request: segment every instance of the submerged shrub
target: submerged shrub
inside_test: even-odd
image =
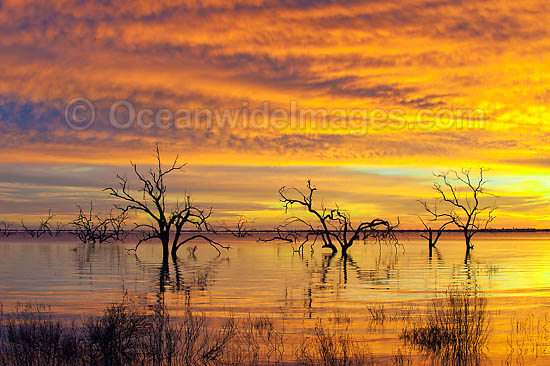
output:
[[[374,361],[366,343],[354,339],[351,332],[351,320],[347,315],[338,313],[326,326],[321,320],[313,330],[305,330],[299,337],[295,362],[289,363],[292,356],[285,352],[286,339],[283,320],[279,325],[273,318],[265,316],[236,319],[230,315],[213,323],[204,315],[187,312],[176,319],[172,319],[164,306],[159,305],[145,309],[139,309],[124,300],[107,307],[101,315],[87,318],[77,324],[55,320],[47,307],[30,307],[7,314],[0,314],[0,366],[176,366],[273,365],[286,364],[338,366],[374,365]]]
[[[235,322],[234,332],[234,336],[231,343],[228,348],[227,356],[223,358],[224,364],[233,365],[251,365],[264,364],[275,365],[282,362],[284,354],[284,329],[277,329],[273,319],[267,316],[262,316],[257,318],[248,317],[239,321]]]
[[[460,291],[456,289],[452,289],[447,292],[447,298],[442,301],[433,300],[427,315],[419,321],[408,326],[402,331],[401,338],[408,342],[432,353],[453,359],[466,359],[473,355],[480,355],[486,347],[489,333],[489,319],[486,307],[486,299],[475,290],[469,291]]]
[[[534,314],[530,314],[524,317],[512,319],[510,333],[507,338],[507,359],[504,364],[507,365],[521,365],[536,364],[539,357],[547,357],[550,352],[550,320],[546,314],[541,318],[536,318]]]
[[[73,328],[66,327],[58,320],[53,319],[48,306],[27,304],[16,308],[15,312],[3,315],[2,329],[0,347],[0,364],[7,365],[36,366],[41,365],[48,366],[79,365],[78,359],[81,355],[81,338]]]
[[[384,306],[384,304],[373,304],[367,306],[367,311],[368,311],[371,322],[381,324],[383,325],[386,319],[386,310]]]
[[[92,364],[110,366],[127,365],[136,362],[139,358],[144,338],[148,330],[147,317],[145,312],[133,309],[124,301],[118,304],[114,304],[106,309],[102,316],[89,318],[85,325],[87,345],[89,349]]]
[[[348,327],[332,329],[326,326],[319,320],[311,335],[304,335],[296,352],[296,358],[298,365],[311,366],[317,365],[330,366],[349,366],[374,365],[375,363],[368,347],[363,343],[353,339]]]
[[[178,355],[181,334],[179,326],[173,322],[165,307],[161,306],[155,306],[152,313],[148,319],[148,328],[143,338],[141,347],[142,357],[144,364],[159,365],[165,365],[167,366],[176,365],[176,359]]]

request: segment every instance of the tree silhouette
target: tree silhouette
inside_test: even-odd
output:
[[[38,238],[42,236],[47,234],[50,236],[52,236],[51,224],[50,223],[54,216],[50,208],[46,218],[40,220],[40,222],[37,228],[33,229],[25,225],[24,221],[22,219],[21,224],[24,232],[34,238],[34,237]]]
[[[390,222],[382,219],[375,219],[371,221],[360,222],[357,226],[353,224],[349,212],[338,207],[328,209],[322,206],[319,208],[314,208],[314,194],[317,188],[312,185],[310,180],[307,181],[307,192],[304,192],[294,187],[283,187],[279,190],[280,200],[283,204],[287,213],[295,205],[302,206],[307,212],[313,216],[315,220],[311,222],[296,216],[291,216],[283,225],[289,227],[293,225],[297,225],[305,227],[303,231],[307,240],[313,240],[314,244],[317,240],[321,240],[323,244],[323,248],[329,248],[334,253],[338,252],[338,247],[340,248],[342,255],[346,255],[348,250],[356,241],[371,238],[378,240],[389,240],[397,242],[393,229],[398,225],[392,226]]]
[[[420,216],[418,216],[420,220],[424,227],[424,233],[420,236],[428,241],[429,248],[429,252],[430,258],[432,255],[432,251],[435,247],[442,234],[448,225],[454,223],[450,220],[440,220],[437,214],[437,204],[435,203],[430,208],[427,202],[418,200],[423,206],[426,211],[432,216],[430,220],[426,221]]]
[[[251,236],[250,230],[248,226],[251,222],[247,217],[243,216],[239,216],[238,220],[235,225],[235,228],[232,228],[226,225],[222,225],[222,228],[229,233],[234,236],[240,238]]]
[[[12,224],[8,222],[4,221],[0,221],[0,236],[7,237],[16,233],[17,232],[13,229],[12,228]]]
[[[463,169],[459,172],[452,170],[433,175],[441,179],[442,183],[435,182],[433,188],[440,195],[439,200],[443,202],[446,206],[441,213],[435,209],[425,204],[425,210],[437,219],[441,218],[449,221],[462,231],[464,236],[467,252],[473,248],[472,237],[479,232],[486,230],[495,217],[493,213],[496,208],[494,203],[491,205],[485,205],[481,204],[480,200],[482,196],[493,195],[485,191],[486,178],[484,176],[485,169],[480,167],[478,179],[472,178],[471,169]]]
[[[101,243],[106,242],[111,240],[116,241],[122,241],[127,234],[124,229],[125,223],[128,217],[128,211],[123,211],[117,215],[113,215],[112,209],[108,216],[102,217],[93,212],[93,203],[90,202],[89,210],[85,211],[80,205],[77,205],[79,212],[77,216],[72,222],[68,224],[71,228],[71,233],[78,238],[81,242],[94,244],[95,242]]]
[[[105,189],[110,195],[123,201],[125,206],[114,205],[123,212],[132,211],[142,213],[149,219],[149,223],[136,224],[135,230],[145,230],[144,234],[138,241],[133,251],[137,250],[141,243],[156,239],[160,240],[163,250],[163,262],[167,262],[169,253],[176,258],[178,249],[192,240],[203,239],[219,252],[221,247],[226,249],[230,248],[213,240],[203,233],[211,230],[208,220],[211,215],[211,209],[207,211],[199,208],[193,204],[189,195],[185,196],[182,202],[178,201],[170,206],[166,201],[167,189],[165,179],[168,175],[182,170],[185,164],[178,164],[178,155],[167,169],[163,168],[158,146],[157,144],[154,153],[157,165],[144,173],[139,170],[136,164],[130,162],[134,174],[140,184],[140,188],[136,191],[132,190],[126,176],[117,175],[119,186],[118,188],[109,187]],[[182,233],[185,226],[190,226],[197,232],[186,238],[182,238]]]

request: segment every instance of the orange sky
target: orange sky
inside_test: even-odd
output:
[[[50,208],[62,218],[69,218],[76,205],[95,200],[103,209],[109,205],[101,188],[114,183],[115,173],[126,169],[129,159],[146,164],[156,141],[167,158],[177,153],[189,164],[186,172],[170,183],[175,192],[190,192],[197,204],[214,207],[216,219],[230,221],[241,212],[267,228],[283,217],[276,190],[283,185],[303,185],[308,177],[316,183],[324,202],[351,208],[355,218],[400,217],[404,228],[418,227],[419,204],[415,200],[431,197],[432,172],[442,169],[481,166],[490,168],[488,188],[498,195],[496,226],[549,227],[549,188],[550,66],[550,5],[545,1],[331,1],[113,1],[109,2],[29,1],[0,1],[0,165],[0,219],[19,221],[24,215],[31,222]],[[273,108],[287,108],[293,100],[302,107],[349,111],[355,108],[402,111],[406,128],[382,128],[358,131],[345,128],[212,128],[112,128],[108,116],[113,101],[128,100],[139,111],[148,108],[155,112],[164,108],[174,112],[182,108],[237,109],[245,102],[253,109],[268,101]],[[484,111],[485,123],[474,128],[447,127],[423,128],[414,121],[419,111],[474,109]],[[68,127],[64,116],[66,104],[76,96],[91,100],[97,113],[93,126],[79,132]]]

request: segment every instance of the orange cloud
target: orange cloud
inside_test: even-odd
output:
[[[545,170],[550,160],[548,144],[550,120],[550,30],[547,25],[550,9],[544,1],[485,1],[433,2],[422,0],[402,2],[350,1],[344,4],[333,1],[282,3],[278,1],[113,1],[109,6],[93,2],[48,1],[11,1],[0,2],[0,61],[5,71],[0,74],[0,155],[6,172],[31,171],[36,163],[46,167],[69,166],[122,168],[131,159],[144,164],[149,159],[151,146],[158,140],[167,154],[178,153],[207,176],[209,167],[227,166],[233,173],[226,172],[223,181],[236,180],[205,201],[223,208],[224,216],[239,211],[238,202],[226,198],[253,189],[244,183],[256,169],[271,169],[265,179],[275,187],[317,176],[316,168],[332,179],[331,194],[348,202],[368,201],[368,211],[385,216],[410,215],[407,224],[414,227],[415,210],[408,210],[415,198],[407,193],[430,194],[431,171],[442,168],[468,166],[494,167],[495,180],[514,180],[514,185],[498,187],[503,213],[494,225],[546,226],[545,221],[533,224],[533,217],[542,217],[547,200]],[[407,128],[372,130],[364,136],[351,136],[346,129],[140,129],[117,130],[108,124],[108,106],[117,100],[129,100],[138,108],[162,109],[197,108],[236,108],[246,101],[252,108],[268,100],[272,106],[286,108],[293,99],[305,108],[403,110]],[[482,109],[487,119],[483,129],[419,128],[414,116],[424,110]],[[70,131],[64,120],[64,105],[74,97],[87,97],[99,108],[97,122],[87,131]],[[19,212],[10,191],[20,185],[21,200],[27,192],[45,203],[54,203],[36,193],[42,177],[30,182],[18,176],[0,182],[8,191],[0,191],[0,199],[11,202],[0,213],[14,218]],[[267,224],[273,217],[267,208],[276,201],[276,191],[260,190],[241,210],[251,210]],[[400,176],[367,185],[370,176],[349,174],[357,167],[404,171]],[[74,192],[70,199],[87,201],[92,188],[66,184],[58,170],[48,170],[49,179],[58,180],[57,193],[68,187]],[[400,179],[408,183],[389,189],[391,179]]]

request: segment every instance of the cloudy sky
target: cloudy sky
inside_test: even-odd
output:
[[[230,221],[242,213],[266,228],[278,223],[283,215],[276,191],[282,185],[303,186],[309,177],[319,189],[319,198],[326,206],[337,202],[358,218],[384,217],[394,220],[399,216],[404,228],[418,228],[419,200],[432,198],[433,172],[450,169],[489,167],[487,188],[498,196],[496,227],[550,227],[549,127],[550,123],[550,5],[547,1],[419,0],[395,1],[160,1],[118,0],[88,1],[0,1],[0,219],[34,221],[51,208],[60,220],[71,216],[76,206],[93,200],[102,210],[110,204],[101,188],[115,183],[116,172],[128,172],[129,160],[145,166],[151,162],[153,145],[158,142],[163,156],[168,161],[178,154],[187,165],[184,172],[170,181],[171,198],[189,191],[198,205],[213,206],[216,220]],[[296,129],[282,117],[276,126],[269,117],[264,125],[209,126],[198,122],[192,126],[171,124],[182,110],[205,109],[216,112],[261,108],[265,103],[272,109],[289,110],[292,103],[331,115],[361,109],[362,126],[307,124]],[[121,128],[112,124],[111,107],[121,100],[146,119],[146,126],[137,123]],[[66,117],[89,118],[86,111],[69,109],[68,102],[83,97],[95,108],[94,122],[87,128],[71,127]],[[481,112],[483,121],[469,118],[460,123],[453,115],[456,110]],[[130,118],[125,107],[114,110],[116,122]],[[154,123],[159,110],[163,110],[162,126]]]

